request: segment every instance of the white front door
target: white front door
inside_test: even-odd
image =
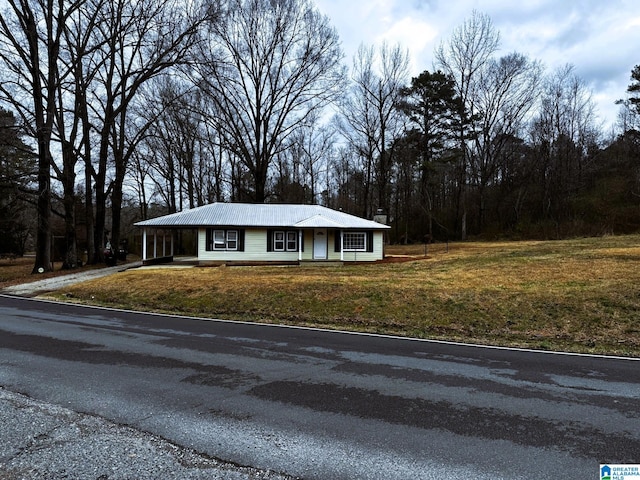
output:
[[[315,259],[327,259],[327,229],[315,229],[314,232],[313,257]]]

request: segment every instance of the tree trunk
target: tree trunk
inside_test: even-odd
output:
[[[111,242],[111,246],[117,259],[117,253],[119,249],[120,241],[121,220],[123,193],[123,185],[126,172],[126,160],[122,158],[117,158],[115,176],[111,197],[112,219]]]
[[[51,236],[50,217],[51,213],[50,182],[50,168],[51,156],[49,152],[49,144],[48,139],[38,138],[38,189],[37,212],[36,256],[34,266],[32,273],[40,273],[52,271],[53,267],[51,261]],[[39,137],[44,136],[39,130]]]

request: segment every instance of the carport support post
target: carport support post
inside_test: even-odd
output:
[[[147,229],[143,227],[142,238],[142,259],[144,262],[147,258]]]

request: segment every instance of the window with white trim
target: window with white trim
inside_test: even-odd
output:
[[[207,229],[207,238],[206,251],[220,251],[222,250],[227,251],[229,250],[234,251],[238,250],[239,242],[239,230],[234,230],[212,229]]]
[[[225,231],[223,230],[214,230],[213,235],[213,249],[216,250],[222,250],[226,249],[226,238]]]
[[[345,232],[342,239],[344,251],[366,251],[366,232]]]
[[[286,250],[289,251],[297,251],[297,232],[293,231],[287,231],[286,234]]]
[[[298,235],[297,231],[273,231],[272,238],[272,247],[273,251],[281,251],[294,252],[298,250]]]
[[[276,251],[285,251],[285,232],[283,231],[275,231],[273,235],[273,250]]]
[[[237,250],[238,248],[238,231],[234,230],[228,230],[226,233],[226,249],[229,250]]]

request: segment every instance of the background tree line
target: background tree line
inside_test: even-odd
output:
[[[498,56],[500,36],[488,16],[475,12],[435,49],[435,66],[410,79],[408,51],[399,45],[361,46],[347,69],[337,32],[309,0],[238,0],[183,2],[176,0],[5,0],[0,17],[0,197],[0,250],[22,252],[32,243],[37,253],[33,272],[51,270],[52,235],[63,238],[64,268],[77,267],[81,249],[89,252],[89,262],[101,262],[107,240],[114,246],[130,235],[132,221],[218,201],[318,203],[370,218],[380,208],[389,214],[394,242],[465,238],[469,235],[544,237],[635,231],[640,225],[639,108],[640,66],[633,69],[627,98],[620,101],[620,117],[615,131],[604,132],[598,121],[589,89],[570,65],[553,72],[518,52]]]

